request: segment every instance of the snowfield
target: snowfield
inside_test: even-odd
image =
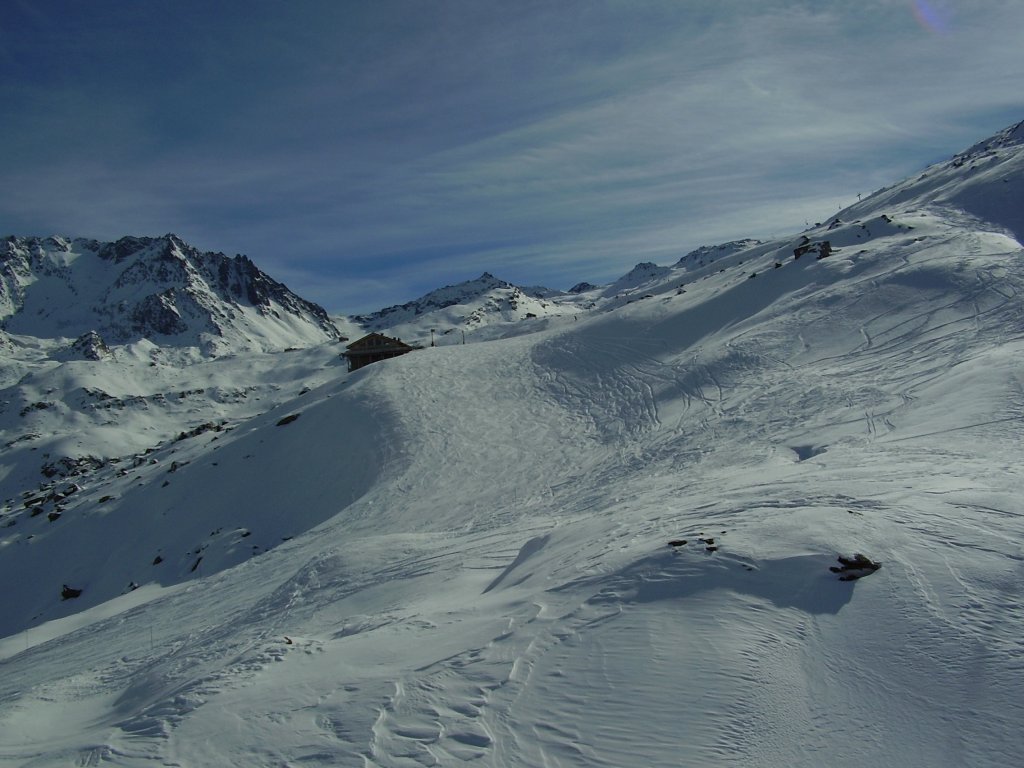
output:
[[[33,433],[4,452],[0,480],[7,503],[0,521],[0,573],[6,586],[0,622],[0,765],[21,766],[683,766],[1011,766],[1024,751],[1024,473],[1020,465],[1024,412],[1024,261],[1015,223],[887,192],[888,197],[791,239],[751,245],[705,265],[671,269],[610,311],[561,318],[538,334],[425,349],[349,374],[333,346],[221,359],[183,368],[140,360],[50,365],[26,362],[4,392],[4,441]],[[45,453],[121,458],[57,483],[79,487],[63,500],[23,504]],[[840,581],[837,558],[859,552],[882,567],[857,580]],[[123,401],[116,416],[71,399],[85,385]],[[24,404],[46,396],[56,405],[19,414]],[[178,434],[209,423],[221,424],[180,440]],[[62,601],[63,584],[83,591]],[[203,391],[173,402],[173,391]]]

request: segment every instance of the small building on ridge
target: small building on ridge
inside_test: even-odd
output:
[[[342,356],[348,359],[349,371],[354,371],[372,363],[400,356],[418,348],[407,344],[398,339],[374,332],[348,345],[347,350]]]

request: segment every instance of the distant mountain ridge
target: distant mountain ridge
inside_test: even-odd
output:
[[[512,284],[495,277],[488,272],[484,272],[479,278],[433,290],[419,298],[402,304],[389,306],[372,313],[354,316],[353,319],[365,324],[367,328],[375,328],[382,323],[390,323],[396,320],[406,320],[412,317],[417,317],[428,312],[457,305],[495,290],[517,290]]]
[[[211,355],[247,350],[268,351],[297,345],[304,346],[339,339],[340,333],[323,308],[300,297],[261,271],[245,256],[226,257],[223,253],[202,252],[169,233],[161,237],[124,237],[114,242],[56,237],[9,237],[0,242],[0,323],[7,333],[50,338],[79,338],[92,331],[106,344],[126,344],[145,339],[164,346],[194,346]]]
[[[780,260],[802,241],[779,246],[748,238],[694,248],[668,267],[644,261],[613,282],[602,285],[580,282],[565,292],[541,286],[519,286],[486,272],[474,279],[435,289],[416,299],[368,313],[332,319],[321,307],[301,298],[260,270],[246,257],[200,251],[171,233],[160,237],[124,237],[112,242],[56,237],[9,237],[0,242],[0,348],[12,348],[18,335],[77,340],[68,353],[94,360],[102,357],[107,346],[147,340],[160,347],[196,347],[206,356],[251,351],[268,351],[312,345],[370,332],[383,332],[413,341],[482,340],[537,331],[562,318],[572,320],[585,313],[608,310],[649,296],[684,290],[685,285],[710,273],[773,253]],[[879,190],[805,232],[804,239],[839,245],[846,235],[838,229],[852,226],[851,243],[867,236],[866,223],[902,210],[936,206],[984,222],[1024,240],[1024,150],[1024,120],[907,179]]]
[[[716,245],[705,245],[693,250],[679,259],[674,266],[695,269],[706,266],[719,258],[732,255],[738,252],[761,245],[762,241],[755,239],[747,238]]]
[[[578,296],[540,286],[528,287],[518,286],[485,272],[477,278],[431,291],[419,298],[399,305],[390,306],[373,313],[351,316],[350,321],[369,331],[386,331],[400,336],[422,340],[428,337],[432,328],[439,336],[457,331],[476,334],[476,338],[487,338],[503,334],[510,326],[530,329],[546,318],[582,312]]]

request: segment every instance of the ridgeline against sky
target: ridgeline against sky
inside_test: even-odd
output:
[[[518,3],[478,1],[339,3],[81,3],[41,0],[10,4],[0,19],[0,90],[5,171],[0,181],[0,234],[62,234],[102,239],[175,232],[201,248],[244,253],[295,291],[337,312],[369,311],[490,270],[510,281],[563,288],[580,279],[605,283],[641,260],[668,263],[701,244],[784,233],[824,218],[864,195],[1020,118],[1024,6],[1016,0],[873,0],[806,4],[795,0],[599,3],[582,0]]]

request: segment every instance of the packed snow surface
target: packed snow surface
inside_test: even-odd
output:
[[[642,299],[517,338],[425,349],[348,374],[335,346],[217,360],[183,369],[132,358],[27,371],[23,384],[6,384],[4,493],[19,492],[48,454],[121,458],[57,482],[79,486],[60,502],[10,500],[0,521],[0,574],[6,587],[0,624],[0,766],[681,766],[1011,766],[1024,754],[1024,473],[1020,464],[1024,410],[1024,259],[1012,233],[951,211],[894,202],[778,242],[755,243],[710,262],[657,272]],[[839,579],[837,558],[861,553],[881,567],[856,580]],[[116,399],[118,418],[70,396],[84,385]],[[78,434],[58,440],[55,408],[78,420]],[[39,396],[55,404],[20,413]],[[218,423],[179,440],[175,432]],[[83,593],[62,601],[64,583]]]

